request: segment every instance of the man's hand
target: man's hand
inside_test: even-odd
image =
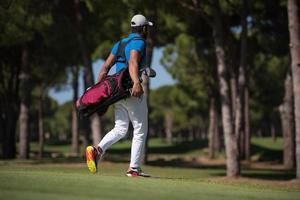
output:
[[[140,97],[143,93],[144,92],[140,82],[137,82],[133,84],[132,93],[131,91],[131,96],[138,97]]]
[[[105,79],[106,78],[107,72],[103,71],[104,72],[100,72],[98,76],[98,82],[99,82]]]

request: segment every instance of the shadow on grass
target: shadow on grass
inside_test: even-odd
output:
[[[265,180],[274,181],[286,181],[290,180],[295,179],[296,175],[297,174],[293,171],[289,170],[283,170],[265,169],[251,169],[245,168],[241,170],[241,176],[246,178],[255,179]],[[215,177],[222,176],[226,176],[226,173],[220,173],[219,172],[211,174],[211,176],[217,176]],[[227,171],[224,168],[225,172]]]
[[[206,148],[208,143],[207,140],[202,140],[200,141],[194,141],[177,143],[169,146],[155,147],[151,147],[151,145],[148,149],[148,153],[151,154],[185,154],[194,150]],[[107,151],[111,154],[126,154],[130,153],[131,147],[126,147],[122,148],[114,149],[110,149]]]
[[[53,158],[49,157],[45,157],[41,159],[37,158],[32,159],[34,165],[35,164],[70,164],[81,163],[85,162],[85,158],[83,157],[61,157]]]
[[[176,159],[171,159],[167,160],[163,159],[159,159],[152,161],[147,162],[147,165],[153,166],[164,167],[171,167],[184,168],[203,169],[224,169],[225,171],[225,165],[219,164],[214,164],[212,165],[204,163],[193,161],[185,161],[184,159],[178,158],[174,158]]]
[[[177,157],[178,158],[159,158],[148,161],[146,165],[150,166],[161,167],[172,167],[181,168],[200,169],[224,169],[225,171],[226,166],[223,164],[212,164],[202,163],[196,160],[195,158],[188,161],[186,159]],[[130,158],[130,154],[114,155],[116,154],[109,154],[105,156],[105,160],[116,163],[128,163]]]
[[[257,170],[253,171],[252,170],[248,171],[242,172],[242,176],[249,178],[262,179],[262,180],[285,181],[290,180],[295,178],[296,176],[295,172],[286,170]]]
[[[271,149],[257,145],[252,144],[251,146],[251,150],[253,155],[258,155],[258,161],[273,161],[278,163],[282,163],[283,161],[283,151],[281,150],[277,150]]]
[[[209,170],[207,173],[212,177],[222,177],[226,176],[226,166],[221,164],[210,164],[198,162],[190,161],[186,161],[180,158],[174,159],[167,159],[169,160],[162,159],[152,160],[147,163],[148,166],[163,167],[172,167],[186,169],[196,169]],[[275,181],[285,181],[290,180],[295,178],[296,176],[295,172],[291,170],[273,169],[251,169],[247,164],[242,167],[241,173],[242,177],[254,179],[266,180]],[[127,164],[129,161],[129,155],[126,157],[122,157],[111,155],[112,156],[107,156],[107,160],[111,162],[120,163],[126,162]]]

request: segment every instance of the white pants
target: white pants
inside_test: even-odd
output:
[[[143,156],[144,151],[144,147],[147,134],[148,126],[148,122],[147,115],[148,111],[146,97],[141,95],[141,98],[131,97],[120,101],[115,104],[115,125],[113,129],[109,132],[104,137],[99,144],[100,148],[105,152],[110,146],[118,141],[125,136],[128,130],[129,120],[131,121],[134,129],[132,142],[131,153],[130,167],[139,167]]]

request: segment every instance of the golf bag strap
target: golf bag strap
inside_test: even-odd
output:
[[[135,40],[141,40],[146,41],[142,38],[138,37],[136,38],[131,38],[128,40],[124,42],[122,42],[122,39],[119,43],[117,52],[115,60],[115,63],[119,62],[120,63],[126,63],[128,66],[128,63],[126,59],[125,52],[125,48],[130,41]]]

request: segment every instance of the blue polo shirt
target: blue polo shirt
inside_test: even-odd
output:
[[[145,45],[145,41],[141,39],[137,40],[132,40],[126,45],[125,50],[125,54],[126,60],[129,64],[130,56],[130,52],[131,50],[135,50],[139,52],[139,56],[142,58],[139,62],[139,69],[140,69],[144,66],[145,62],[145,56],[146,50]],[[120,42],[125,42],[129,40],[130,39],[136,38],[140,38],[142,37],[138,34],[136,33],[132,33],[126,38],[124,38],[116,43],[113,47],[111,51],[112,54],[116,56]],[[126,67],[126,63],[116,62],[116,72],[118,72]]]

